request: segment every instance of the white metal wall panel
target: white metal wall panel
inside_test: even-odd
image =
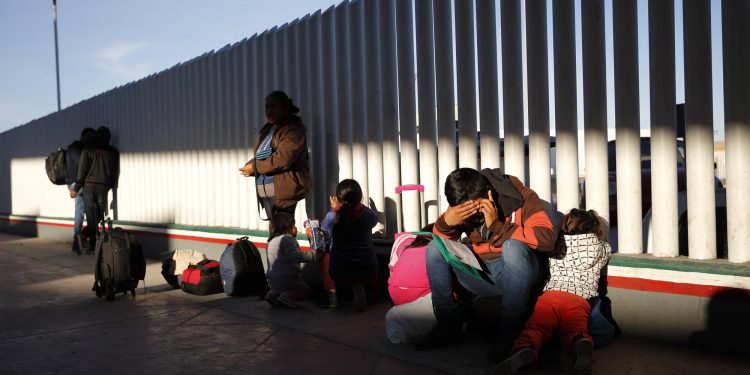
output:
[[[319,188],[321,192],[321,212],[317,215],[324,215],[328,208],[328,195],[333,193],[338,182],[338,152],[335,151],[338,145],[340,123],[339,123],[337,106],[343,101],[338,92],[337,81],[342,79],[336,73],[338,66],[336,62],[335,25],[335,9],[332,5],[322,14],[321,36],[322,102],[324,109],[322,121],[325,131],[322,135],[323,147],[318,151],[324,159],[325,174]]]
[[[477,68],[479,97],[480,145],[480,160],[481,168],[501,168],[499,141],[499,99],[498,86],[499,82],[498,69],[497,24],[495,0],[476,0],[477,53]]]
[[[338,151],[338,170],[337,181],[353,177],[352,164],[352,128],[353,124],[352,113],[352,96],[351,91],[352,79],[350,35],[349,15],[350,7],[345,0],[335,8],[335,59],[336,71],[335,78],[337,86],[337,96],[336,105],[337,109],[338,139],[334,144]],[[336,190],[331,190],[328,194],[332,194]]]
[[[383,177],[382,181],[384,201],[382,208],[385,214],[385,233],[394,233],[398,231],[401,214],[401,197],[395,194],[395,189],[400,183],[399,131],[398,84],[397,70],[398,64],[396,45],[396,20],[394,0],[379,0],[379,26],[381,69],[381,108],[382,118],[381,122],[382,136],[382,163]]]
[[[549,149],[550,122],[549,115],[549,99],[547,37],[547,0],[526,0],[526,11],[527,65],[528,97],[529,147],[529,186],[536,191],[541,199],[551,202],[550,160]]]
[[[434,25],[434,12],[432,0],[416,0],[415,4],[416,10],[415,16],[416,34],[418,110],[419,146],[419,168],[420,182],[425,188],[424,197],[427,222],[435,222],[440,214],[439,207],[440,193],[441,191],[438,170],[437,134],[435,85]]]
[[[321,40],[321,12],[317,11],[309,20],[309,34],[310,42],[308,46],[310,73],[309,77],[310,86],[309,91],[311,106],[307,109],[308,137],[308,146],[311,150],[310,154],[310,166],[314,185],[312,193],[308,195],[308,199],[312,200],[312,216],[323,217],[326,211],[327,181],[325,166],[325,134],[330,124],[324,122],[325,114],[323,99],[325,94],[323,90]]]
[[[351,3],[349,15],[351,60],[351,78],[352,118],[352,177],[361,185],[364,197],[370,197],[367,183],[368,174],[367,167],[367,160],[368,156],[366,147],[367,137],[366,131],[368,124],[366,113],[365,73],[364,23],[364,5],[363,0],[356,0]]]
[[[401,184],[419,184],[419,169],[417,145],[416,82],[415,66],[413,44],[414,46],[414,13],[411,1],[396,1],[396,20],[398,79],[399,130],[401,155],[400,160]],[[419,192],[412,191],[401,195],[402,215],[398,215],[401,221],[400,230],[416,230],[421,229],[420,219],[424,208],[420,207]],[[390,193],[396,189],[387,186],[385,192]]]
[[[382,229],[384,209],[383,166],[383,121],[382,110],[383,102],[380,43],[378,0],[363,0],[364,4],[365,58],[365,94],[367,125],[366,131],[367,173],[367,181],[357,181],[362,185],[367,184],[367,193],[363,196],[364,203],[369,205],[381,219],[375,230]]]
[[[520,0],[502,0],[501,5],[501,26],[503,101],[503,134],[504,138],[502,152],[504,159],[503,168],[506,174],[513,175],[525,182],[524,143],[523,139],[524,129],[524,102],[522,60],[522,37]]]
[[[479,168],[477,152],[476,76],[475,71],[476,57],[474,36],[475,32],[474,11],[474,0],[455,1],[455,8],[456,56],[462,57],[456,59],[456,74],[458,121],[458,167]]]

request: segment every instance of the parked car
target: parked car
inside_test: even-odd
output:
[[[688,255],[687,248],[687,183],[686,179],[685,142],[681,139],[677,139],[677,178],[680,251],[680,255]],[[651,143],[649,137],[640,137],[641,168],[642,214],[644,218],[644,236],[650,225],[650,212],[652,204],[651,159]],[[714,176],[716,196],[717,235],[718,258],[726,258],[726,203],[724,187],[720,179]],[[616,140],[608,141],[608,171],[610,222],[612,226],[617,226],[617,212],[616,163]],[[582,201],[585,208],[585,195]],[[582,195],[585,191],[585,187],[582,187]]]

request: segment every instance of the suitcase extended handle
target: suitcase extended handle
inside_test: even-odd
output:
[[[417,190],[420,192],[424,193],[424,185],[418,184],[408,184],[406,185],[401,185],[396,187],[395,190],[395,194],[399,194],[403,191],[408,191]]]

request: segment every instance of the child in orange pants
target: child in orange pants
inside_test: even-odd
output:
[[[591,374],[592,339],[588,332],[588,320],[591,308],[587,300],[598,296],[597,289],[602,268],[605,267],[611,255],[610,245],[601,239],[603,235],[601,219],[595,211],[573,209],[563,218],[562,229],[563,235],[550,259],[550,278],[536,304],[532,315],[526,323],[520,335],[514,343],[510,356],[497,366],[496,373],[503,374],[516,374],[519,369],[532,363],[537,359],[540,350],[548,344],[555,331],[559,331],[561,344],[564,350],[576,356],[573,374]]]

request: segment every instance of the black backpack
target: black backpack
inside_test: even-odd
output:
[[[262,260],[260,253],[253,243],[248,240],[248,237],[241,237],[235,242],[228,245],[222,254],[220,260],[220,268],[224,292],[230,296],[235,296],[253,294],[263,297],[268,289],[264,266]]]
[[[92,290],[96,293],[97,297],[106,296],[109,301],[113,300],[116,293],[125,293],[130,292],[135,298],[135,290],[140,280],[145,280],[146,265],[141,246],[136,241],[133,235],[118,227],[106,232],[101,233],[96,243],[95,256],[95,282]]]
[[[58,185],[65,185],[67,176],[66,159],[66,150],[60,147],[58,150],[53,152],[48,155],[45,161],[45,169],[48,177],[53,184]]]

